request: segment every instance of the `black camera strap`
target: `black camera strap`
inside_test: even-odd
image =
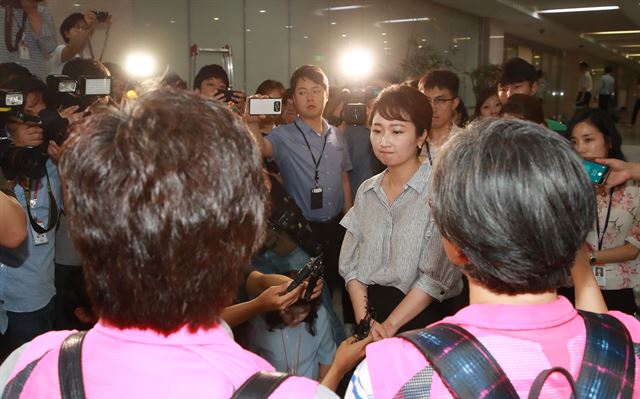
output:
[[[46,229],[38,224],[33,217],[31,211],[31,185],[33,181],[32,179],[28,179],[24,188],[27,211],[31,226],[36,233],[40,234],[44,234],[56,227],[59,217],[58,207],[52,190],[48,173],[45,168],[45,173],[47,181],[47,189],[49,198],[48,217],[48,223]]]
[[[18,50],[18,46],[22,39],[25,29],[27,17],[26,13],[23,11],[22,23],[16,34],[14,43],[12,43],[11,39],[11,33],[13,24],[14,8],[10,4],[5,7],[4,29],[5,43],[6,47],[9,52],[15,52]]]
[[[324,142],[321,152],[317,161],[313,153],[310,145],[302,129],[298,126],[297,121],[293,123],[301,134],[307,146],[312,158],[315,168],[315,173],[314,178],[316,187],[319,187],[319,166],[323,156],[326,146],[328,135],[328,133],[325,133]]]

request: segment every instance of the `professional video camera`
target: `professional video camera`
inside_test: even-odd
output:
[[[381,90],[376,87],[371,86],[369,87],[351,90],[347,89],[343,89],[342,94],[345,98],[345,102],[341,114],[341,119],[349,125],[367,125],[367,102],[377,96]]]

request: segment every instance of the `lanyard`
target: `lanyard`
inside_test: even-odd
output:
[[[313,153],[310,145],[302,129],[298,126],[297,122],[293,123],[301,134],[307,146],[312,158],[313,162],[315,166],[315,178],[314,176],[316,187],[319,187],[319,165],[322,159],[323,154],[327,143],[328,133],[325,134],[324,143],[319,157],[317,161]]]
[[[47,189],[49,198],[48,217],[48,223],[46,229],[38,224],[34,219],[31,213],[31,204],[30,206],[31,198],[31,180],[28,181],[24,188],[27,211],[30,221],[30,223],[35,232],[39,234],[43,234],[53,229],[57,224],[59,215],[56,201],[52,191],[48,173],[46,173],[47,183]],[[34,199],[37,199],[38,187],[38,182],[36,181],[35,195]]]
[[[22,25],[21,25],[16,34],[15,41],[13,44],[11,41],[11,34],[14,9],[10,6],[5,7],[5,27],[4,31],[5,37],[5,43],[6,47],[9,52],[14,52],[18,50],[18,44],[22,39],[23,34],[24,34],[27,17],[26,13],[23,11]]]
[[[286,372],[296,375],[298,375],[299,370],[299,366],[301,347],[302,330],[299,332],[298,337],[296,349],[296,359],[295,368],[290,369],[289,361],[287,353],[287,346],[285,342],[284,337],[283,329],[280,329],[281,334],[282,342],[285,358],[286,368]]]
[[[426,139],[425,141],[426,149],[429,163],[432,167],[432,156],[430,150],[429,142]]]
[[[605,234],[607,230],[611,212],[612,202],[613,190],[610,190],[609,200],[608,207],[604,224],[602,232],[600,230],[599,216],[598,214],[596,220],[596,224],[598,243],[598,251],[602,250],[604,238]]]

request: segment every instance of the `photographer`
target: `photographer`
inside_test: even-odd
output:
[[[97,14],[93,11],[87,11],[84,15],[80,13],[74,13],[65,18],[60,27],[60,33],[65,43],[57,46],[50,58],[51,70],[50,74],[60,74],[65,63],[75,57],[81,57],[90,41],[95,27],[98,23]]]
[[[56,48],[55,29],[52,17],[46,5],[40,0],[0,0],[0,20],[5,22],[3,33],[4,39],[4,44],[0,44],[0,62],[15,62],[27,68],[35,75],[41,78],[46,77],[49,67],[46,58]]]
[[[238,110],[243,110],[246,97],[246,94],[240,90],[231,90],[230,83],[227,73],[220,65],[214,64],[210,64],[202,67],[195,76],[193,84],[193,90],[203,96],[215,99],[215,100],[228,103],[231,105],[236,105]]]
[[[28,237],[21,245],[13,249],[0,248],[0,280],[5,282],[0,289],[0,331],[3,335],[2,349],[5,354],[39,335],[52,329],[53,325],[54,308],[53,299],[55,295],[54,280],[54,267],[55,229],[62,204],[60,181],[54,159],[45,159],[36,179],[18,175],[16,179],[15,194],[20,204],[27,214]],[[38,161],[44,158],[51,146],[42,146],[43,132],[42,127],[33,123],[14,119],[8,125],[8,131],[17,146],[33,145],[30,151]],[[6,83],[6,87],[26,93],[25,114],[32,117],[41,114],[48,107],[44,100],[46,88],[43,83],[33,78],[18,78]]]

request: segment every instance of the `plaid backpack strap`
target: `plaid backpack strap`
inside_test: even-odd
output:
[[[615,396],[619,398],[632,398],[635,372],[635,355],[633,343],[629,333],[623,323],[614,317],[607,314],[599,314],[583,311],[578,311],[585,323],[586,331],[586,340],[585,351],[577,383],[578,393],[579,398],[592,398],[610,396]]]
[[[32,372],[44,355],[30,363],[10,380],[5,387],[2,395],[2,399],[18,399],[20,396]]]
[[[251,376],[245,383],[236,390],[231,399],[267,399],[285,380],[292,375],[279,372],[272,372],[260,371]]]
[[[486,399],[497,399],[518,398],[517,392],[500,366],[487,349],[469,332],[463,328],[453,324],[443,323],[428,328],[407,332],[398,336],[412,343],[417,349],[421,351],[430,364],[426,367],[433,367],[454,398],[463,398],[482,397]],[[403,392],[404,386],[399,393]]]

